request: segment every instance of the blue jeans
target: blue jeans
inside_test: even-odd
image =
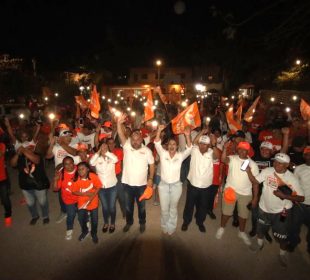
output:
[[[141,224],[145,224],[146,222],[145,199],[140,202],[139,203],[139,198],[144,192],[146,188],[146,186],[130,186],[126,184],[122,184],[124,185],[125,194],[126,210],[126,223],[130,225],[132,225],[134,221],[133,217],[134,213],[134,202],[136,201],[138,207],[138,211],[139,223]]]
[[[77,211],[77,205],[76,203],[74,204],[66,204],[66,208],[67,218],[66,220],[67,230],[71,230],[73,229],[74,221]]]
[[[99,190],[99,198],[101,202],[104,221],[104,224],[109,224],[109,219],[111,216],[111,224],[115,226],[116,210],[116,202],[117,190],[115,186],[114,187],[108,188],[103,188]]]
[[[98,208],[91,210],[82,209],[78,210],[78,217],[82,232],[82,233],[86,234],[89,231],[87,226],[88,218],[88,213],[90,213],[91,225],[91,235],[95,235],[97,234],[98,220]]]
[[[176,230],[178,214],[178,203],[180,199],[182,192],[182,184],[180,181],[172,184],[168,184],[162,180],[160,181],[158,188],[160,201],[161,211],[161,227],[164,232],[172,233]]]
[[[60,209],[62,213],[66,213],[67,210],[66,205],[63,201],[61,194],[61,190],[58,191],[58,196],[60,207]]]
[[[48,218],[49,216],[49,211],[47,195],[47,189],[43,190],[22,190],[24,196],[29,210],[31,214],[32,218],[36,218],[39,217],[39,216],[36,205],[37,200],[39,204],[41,209],[42,214],[42,218]]]

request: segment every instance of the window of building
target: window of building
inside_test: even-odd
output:
[[[148,77],[149,76],[145,73],[144,73],[142,74],[141,75],[141,79],[146,80]]]

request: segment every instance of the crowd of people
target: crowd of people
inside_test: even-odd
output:
[[[138,219],[141,234],[146,230],[146,200],[153,198],[154,206],[160,205],[160,221],[162,233],[173,236],[178,226],[178,205],[184,188],[186,187],[186,200],[182,216],[181,231],[187,231],[194,216],[199,232],[206,232],[205,220],[208,215],[213,221],[217,218],[213,211],[215,205],[221,205],[221,215],[219,225],[215,238],[219,240],[223,238],[228,221],[232,216],[233,226],[238,227],[238,236],[252,251],[263,250],[265,238],[268,242],[278,241],[280,248],[279,257],[282,265],[287,266],[287,251],[293,251],[301,241],[300,232],[303,223],[308,227],[307,241],[307,250],[310,255],[310,123],[297,116],[276,111],[269,115],[264,113],[264,104],[260,104],[252,122],[243,122],[242,128],[233,133],[230,132],[223,112],[216,111],[210,122],[206,120],[206,115],[201,111],[202,126],[194,129],[187,126],[182,134],[174,135],[168,123],[162,123],[155,127],[144,122],[138,126],[125,114],[114,115],[104,112],[104,117],[95,120],[88,114],[82,115],[79,109],[73,123],[64,120],[41,123],[12,125],[11,120],[5,119],[1,130],[0,145],[0,191],[6,226],[12,226],[12,207],[10,199],[10,182],[6,166],[7,163],[18,169],[18,181],[31,216],[30,225],[35,225],[41,216],[44,225],[49,223],[48,189],[58,193],[60,214],[56,222],[66,221],[65,240],[72,240],[76,215],[80,226],[79,242],[83,240],[90,234],[94,243],[98,243],[98,209],[101,204],[103,220],[102,232],[111,234],[117,229],[116,204],[118,199],[122,216],[127,220],[122,232],[128,232],[133,224],[135,203],[138,210]],[[52,160],[55,164],[55,173],[50,181],[46,173],[45,163]],[[246,224],[249,218],[253,229],[246,234]]]

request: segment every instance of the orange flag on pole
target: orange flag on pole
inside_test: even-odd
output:
[[[96,85],[94,85],[91,94],[90,103],[89,107],[91,112],[91,116],[97,119],[98,117],[99,119],[99,113],[101,108],[99,98],[99,93],[97,92]]]
[[[180,113],[173,119],[171,121],[172,126],[172,130],[174,134],[179,134],[183,133],[185,128],[190,125],[191,129],[193,129],[197,127],[201,126],[201,120],[198,107],[197,102],[195,102],[192,104],[186,109]]]
[[[237,130],[241,130],[242,128],[242,126],[239,120],[236,120],[234,117],[233,106],[232,104],[226,112],[226,117],[229,128],[232,134],[236,133]]]
[[[236,115],[238,121],[241,122],[242,116],[242,104],[240,104],[237,110]]]
[[[310,120],[310,105],[303,99],[301,99],[300,107],[300,111],[302,116],[304,120]]]
[[[150,91],[148,91],[147,96],[146,107],[145,105],[144,112],[144,122],[145,122],[153,118],[154,118],[153,101],[152,92]]]
[[[253,103],[249,108],[244,116],[244,120],[247,122],[252,122],[254,113],[255,113],[256,108],[258,103],[260,99],[260,96],[258,96]]]
[[[88,102],[84,99],[83,95],[78,95],[80,96],[75,96],[75,100],[78,105],[79,105],[82,110],[83,110],[87,109],[89,105]]]

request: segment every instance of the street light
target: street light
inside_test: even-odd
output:
[[[300,65],[301,64],[301,60],[297,59],[295,63],[297,64],[295,65]]]
[[[156,60],[157,71],[158,79],[158,87],[160,84],[160,66],[162,65],[162,61],[160,60]]]

